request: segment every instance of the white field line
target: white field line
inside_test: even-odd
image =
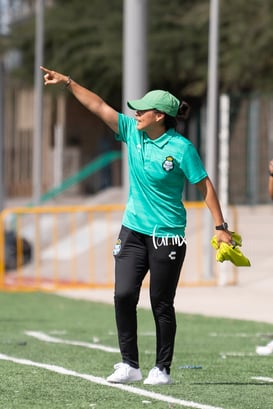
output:
[[[116,353],[120,353],[119,349],[106,346],[94,343],[83,342],[81,341],[67,340],[50,336],[42,332],[36,331],[25,331],[25,334],[40,340],[41,341],[52,343],[58,343],[76,346],[86,347],[87,348],[101,350],[105,352]]]
[[[14,363],[24,365],[37,367],[51,371],[63,375],[73,376],[79,378],[84,379],[90,382],[118,389],[141,396],[156,400],[170,403],[189,408],[204,409],[222,409],[224,408],[201,404],[196,402],[183,400],[175,398],[165,395],[157,393],[152,392],[142,389],[127,385],[119,384],[112,384],[108,382],[103,378],[94,376],[92,375],[79,373],[59,366],[47,364],[40,363],[25,359],[21,359],[3,354],[0,353],[0,360],[10,361]]]
[[[207,334],[212,337],[237,337],[242,338],[259,337],[268,337],[272,336],[272,333],[266,334],[258,333],[254,334],[244,333],[224,333],[210,332],[212,333]]]
[[[269,382],[273,383],[273,378],[265,377],[252,377],[251,379],[259,380],[265,382]]]
[[[220,355],[222,358],[231,357],[243,357],[258,356],[258,354],[254,352],[244,353],[246,352],[221,352]]]
[[[151,332],[139,332],[139,336],[144,337],[155,337],[156,335],[157,334],[153,331],[149,331]]]

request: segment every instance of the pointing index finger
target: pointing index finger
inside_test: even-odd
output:
[[[50,70],[42,66],[40,66],[40,69],[45,72],[48,73],[50,73]]]

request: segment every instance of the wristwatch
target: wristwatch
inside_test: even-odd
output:
[[[221,225],[215,226],[216,231],[217,230],[221,230],[225,231],[228,230],[228,224],[225,222],[224,221]]]

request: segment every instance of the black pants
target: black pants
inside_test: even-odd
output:
[[[164,367],[169,374],[173,355],[176,327],[176,320],[174,306],[174,298],[186,250],[186,242],[178,242],[172,239],[167,240],[161,239],[156,240],[152,237],[136,232],[122,226],[118,240],[114,250],[115,260],[115,309],[119,343],[123,362],[135,368],[139,368],[139,359],[137,341],[137,307],[142,281],[150,269],[150,300],[156,328],[156,366],[163,370]]]

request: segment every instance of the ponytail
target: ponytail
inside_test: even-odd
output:
[[[183,101],[182,101],[179,107],[178,112],[176,117],[173,117],[169,115],[165,114],[165,126],[167,130],[171,128],[173,128],[175,129],[177,125],[177,120],[184,120],[184,121],[188,119],[190,112],[191,109],[189,104],[187,102]]]
[[[187,120],[189,116],[191,108],[189,104],[187,102],[183,101],[182,101],[179,107],[177,117],[179,118],[177,119]]]

